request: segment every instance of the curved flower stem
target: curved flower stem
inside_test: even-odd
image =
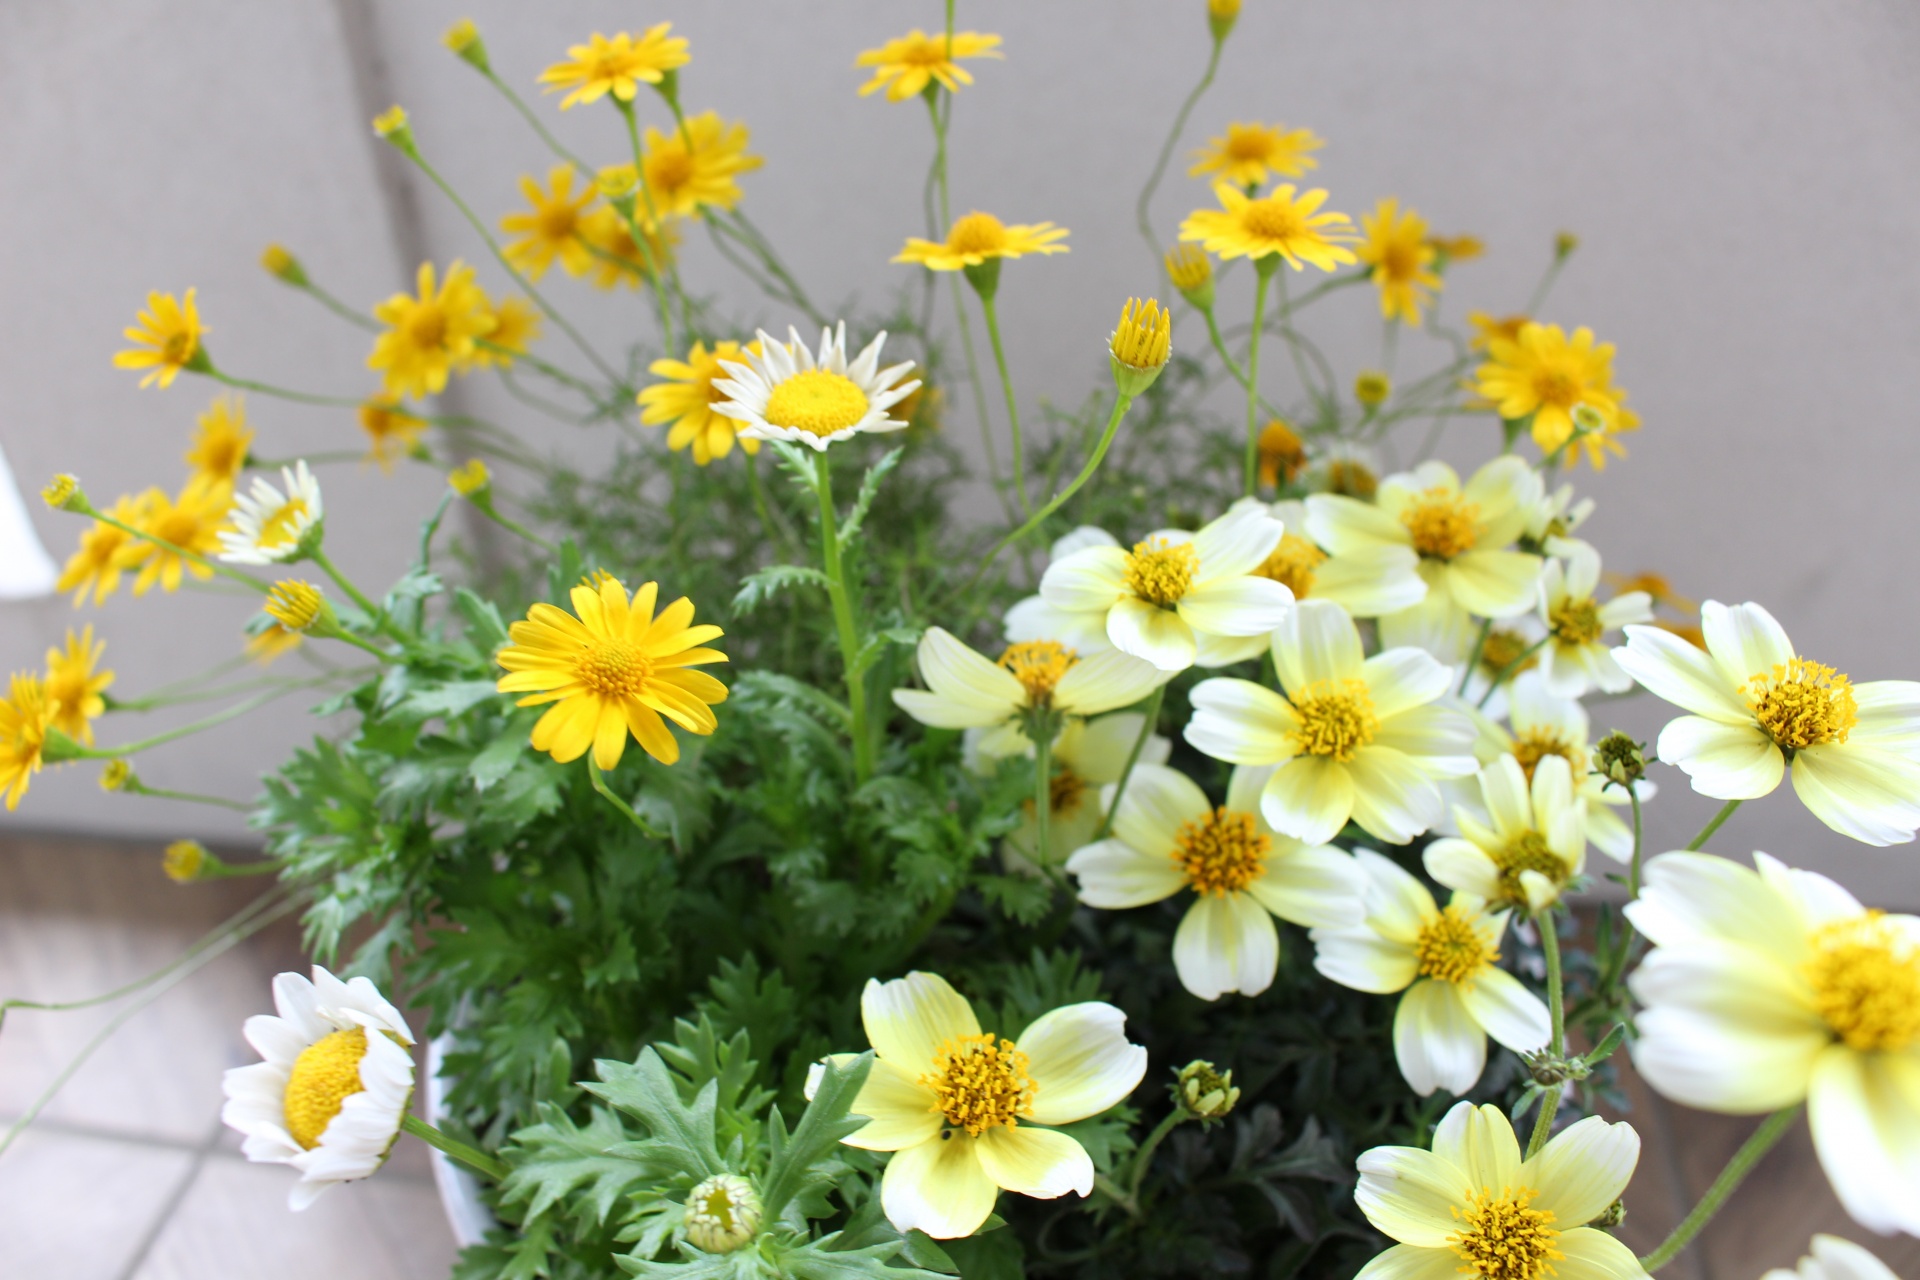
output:
[[[1547,644],[1553,638],[1550,632],[1503,666],[1490,683],[1488,688],[1477,703],[1475,708],[1484,710],[1495,692],[1516,673],[1525,662]]]
[[[248,812],[252,807],[244,803],[215,796],[151,787],[136,779],[130,779],[122,789],[125,793],[130,794],[217,806],[239,812]],[[254,864],[266,869],[277,868],[280,864],[276,861]],[[255,872],[230,872],[227,874],[252,874]]]
[[[1642,812],[1636,787],[1630,783],[1627,788],[1631,807],[1634,839],[1629,871],[1629,901],[1636,899],[1641,895],[1643,845],[1642,836]]]
[[[299,403],[327,407],[359,407],[364,399],[302,392],[228,374],[214,367],[209,367],[206,374],[217,382],[236,390],[253,392]]]
[[[215,574],[243,584],[264,595],[271,589],[269,584],[232,569],[221,563],[151,534],[89,506],[83,514],[100,522],[206,569]]]
[[[991,291],[979,295],[986,327],[1001,383],[1009,417],[1012,455],[1012,470],[1016,493],[1023,517],[1031,518],[1032,510],[1027,491],[1024,462],[1023,439],[1015,391],[1009,372],[998,323],[996,305]]]
[[[1551,1029],[1549,1051],[1556,1058],[1563,1057],[1566,1048],[1563,976],[1556,928],[1551,907],[1533,914],[1539,932],[1546,968],[1546,980]],[[1553,1123],[1565,1085],[1557,1084],[1545,1089],[1541,1098],[1540,1109],[1527,1149],[1527,1157],[1531,1158],[1543,1148],[1551,1134]]]
[[[1255,261],[1256,276],[1252,324],[1246,366],[1246,436],[1244,458],[1244,495],[1255,495],[1258,470],[1258,413],[1259,351],[1267,293],[1272,276],[1283,260],[1275,252]]]
[[[593,167],[569,150],[546,128],[526,102],[489,67],[475,67],[510,103],[546,145],[558,157],[565,160],[584,175],[593,173]]]
[[[1052,867],[1050,841],[1052,750],[1052,720],[1048,717],[1035,736],[1035,862],[1043,871],[1051,872]]]
[[[839,542],[828,451],[816,451],[816,487],[824,562],[847,686],[856,781],[863,783],[873,775],[873,747],[867,726],[866,686],[865,673],[859,667],[860,641],[854,604],[846,581]]]
[[[1733,1156],[1693,1209],[1655,1250],[1639,1259],[1641,1266],[1649,1273],[1656,1271],[1687,1246],[1744,1180],[1764,1155],[1777,1143],[1798,1117],[1802,1105],[1798,1103],[1769,1115]]]
[[[1122,1194],[1118,1186],[1109,1181],[1100,1187],[1130,1216],[1138,1218],[1142,1212],[1139,1200],[1140,1192],[1153,1156],[1159,1146],[1173,1129],[1191,1116],[1183,1107],[1177,1106],[1158,1124],[1141,1145],[1136,1154],[1126,1190]]]
[[[130,743],[112,747],[87,747],[76,744],[71,758],[92,759],[122,758],[219,725],[247,713],[280,697],[286,690],[276,689],[252,697],[192,723]]]
[[[1463,671],[1459,685],[1454,696],[1464,698],[1472,674],[1478,667],[1484,654],[1486,641],[1491,631],[1493,620],[1490,616],[1483,619],[1473,648]]]
[[[653,255],[651,246],[634,216],[630,201],[623,212],[630,234],[644,260],[658,308],[664,347],[671,353],[678,353],[679,349],[675,342],[670,303],[664,277]],[[615,96],[612,100],[624,121],[633,159],[636,183],[646,203],[649,216],[655,225],[659,225],[645,173],[644,154],[635,111],[630,103]]]
[[[376,629],[403,644],[411,639],[390,620],[384,611],[375,605],[342,573],[337,569],[326,555],[323,547],[316,546],[310,554],[312,559],[353,601],[367,616]],[[385,659],[390,656],[367,644],[359,643],[361,647]],[[342,629],[328,633],[336,638],[346,638],[354,642],[358,642]]]
[[[382,326],[368,314],[356,310],[311,280],[292,286],[308,295],[341,318],[356,326],[369,331],[378,332]]]
[[[504,1162],[478,1149],[453,1139],[425,1121],[408,1112],[404,1116],[400,1126],[403,1131],[414,1135],[451,1158],[496,1181],[503,1181],[511,1171]]]
[[[1156,727],[1166,687],[1164,683],[1154,689],[1148,699],[1142,727],[1131,749],[1117,782],[1114,798],[1093,838],[1097,840],[1103,839],[1110,833],[1115,815],[1146,743],[1151,738]]]
[[[614,793],[607,784],[597,763],[589,753],[587,760],[588,773],[592,788],[614,807],[645,835],[653,839],[664,839],[664,835],[638,815],[627,802]]]
[[[1225,42],[1223,38],[1215,35],[1206,68],[1200,81],[1190,93],[1177,113],[1148,178],[1136,202],[1136,223],[1154,259],[1157,263],[1161,253],[1160,245],[1153,232],[1149,210],[1150,201],[1163,177],[1168,163],[1191,113],[1214,79]]]
[[[1685,848],[1689,851],[1699,851],[1706,842],[1743,803],[1742,799],[1731,799],[1722,808],[1693,839]]]

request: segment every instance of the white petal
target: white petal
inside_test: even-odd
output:
[[[1425,1098],[1441,1087],[1456,1095],[1467,1093],[1477,1082],[1485,1065],[1486,1037],[1480,1026],[1470,1017],[1451,984],[1429,979],[1416,981],[1402,996],[1395,1015],[1394,1042],[1396,1059],[1409,1088]]]
[[[937,1139],[943,1122],[931,1090],[918,1082],[916,1071],[876,1057],[850,1113],[868,1117],[867,1125],[843,1139],[848,1145],[874,1151],[894,1151]]]
[[[1700,716],[1683,716],[1672,721],[1663,729],[1656,745],[1659,758],[1686,771],[1696,792],[1719,799],[1750,799],[1765,795],[1777,788],[1786,770],[1781,750],[1754,724],[1730,725]]]
[[[1173,944],[1173,960],[1182,985],[1194,995],[1209,1002],[1228,992],[1257,996],[1271,985],[1277,969],[1279,949],[1277,932],[1267,911],[1248,894],[1198,894],[1177,928]]]
[[[1151,663],[1124,653],[1112,651],[1081,658],[1065,672],[1055,690],[1054,705],[1068,714],[1093,715],[1134,704],[1166,682],[1169,676]]]
[[[1105,611],[1128,594],[1126,584],[1127,553],[1117,547],[1091,546],[1052,563],[1045,572],[1040,583],[1040,593],[1043,599],[1057,608],[1073,611]]]
[[[1578,1227],[1571,1230],[1563,1230],[1556,1243],[1565,1258],[1554,1263],[1557,1280],[1645,1280],[1647,1275],[1631,1248],[1607,1232],[1587,1227]]]
[[[1268,911],[1295,924],[1311,928],[1339,928],[1359,925],[1365,919],[1368,885],[1366,874],[1352,856],[1330,846],[1306,846],[1285,837],[1274,837],[1275,847],[1264,868],[1261,878],[1249,885],[1246,892]]]
[[[1142,852],[1170,858],[1181,829],[1189,823],[1209,815],[1213,806],[1203,790],[1182,772],[1162,765],[1137,764],[1115,816],[1114,834]]]
[[[1327,757],[1301,756],[1286,762],[1271,775],[1262,794],[1261,813],[1271,828],[1311,845],[1327,844],[1343,829],[1349,818],[1355,816],[1359,801],[1351,764],[1342,764]],[[1438,794],[1434,791],[1434,805],[1438,805]],[[1421,780],[1431,791],[1431,784]]]
[[[1404,648],[1388,650],[1364,661],[1360,677],[1366,684],[1377,716],[1384,722],[1405,712],[1431,703],[1445,694],[1453,680],[1450,670],[1423,650]]]
[[[1888,680],[1854,684],[1852,689],[1857,709],[1857,722],[1848,736],[1848,744],[1874,747],[1911,757],[1920,752],[1920,681]]]
[[[1787,664],[1795,655],[1790,641],[1780,624],[1760,605],[1750,602],[1730,607],[1715,601],[1708,601],[1702,606],[1701,629],[1709,652],[1729,685],[1738,688],[1757,675],[1769,675],[1775,667]]]
[[[1793,1104],[1804,1098],[1816,1061],[1828,1042],[1828,1036],[1817,1032],[1795,1037],[1751,1029],[1743,1024],[1670,1005],[1644,1010],[1636,1020],[1642,1036],[1630,1046],[1634,1067],[1653,1089],[1669,1099],[1699,1109],[1735,1114],[1760,1114]]]
[[[1199,558],[1198,577],[1201,582],[1250,575],[1270,554],[1285,532],[1284,525],[1256,507],[1236,505],[1225,514],[1204,526],[1193,535],[1192,544]]]
[[[1274,657],[1281,684],[1291,694],[1321,682],[1362,678],[1364,653],[1356,626],[1344,610],[1332,602],[1309,600],[1299,602],[1275,630],[1273,645]]]
[[[1405,843],[1432,827],[1442,816],[1441,796],[1426,772],[1409,756],[1390,747],[1375,745],[1360,749],[1342,769],[1352,784],[1352,819],[1367,832],[1392,844]],[[1312,841],[1312,835],[1302,832],[1299,837]],[[1329,832],[1317,842],[1332,838],[1333,833]]]
[[[1499,550],[1472,550],[1454,559],[1447,565],[1447,588],[1453,599],[1469,612],[1483,617],[1504,618],[1527,612],[1533,608],[1542,561],[1539,557],[1519,552]]]
[[[1920,1234],[1920,1064],[1911,1053],[1863,1055],[1835,1044],[1820,1058],[1810,1085],[1808,1117],[1817,1154],[1838,1198],[1854,1219],[1875,1232]]]
[[[1322,975],[1351,989],[1378,994],[1388,994],[1404,990],[1417,976],[1417,958],[1411,947],[1385,939],[1369,929],[1316,929],[1309,936],[1316,949],[1315,967]]]
[[[1037,1086],[1032,1117],[1039,1124],[1066,1125],[1101,1113],[1127,1098],[1139,1084],[1147,1065],[1146,1049],[1128,1041],[1124,1033],[1126,1015],[1111,1003],[1087,1002],[1055,1008],[1034,1021],[1019,1037],[1016,1045],[1029,1058],[1029,1071]]]
[[[1114,604],[1107,616],[1107,636],[1117,649],[1147,661],[1165,672],[1179,672],[1193,665],[1196,654],[1196,642],[1193,628],[1176,612],[1128,596]]]
[[[1628,643],[1613,650],[1613,657],[1636,681],[1659,697],[1690,712],[1733,725],[1751,722],[1751,711],[1713,659],[1683,639],[1655,626],[1630,626],[1623,629]]]
[[[1297,749],[1291,734],[1299,720],[1289,704],[1278,694],[1250,681],[1231,678],[1212,678],[1195,685],[1188,697],[1194,713],[1184,732],[1187,741],[1204,754],[1232,764],[1269,765],[1291,758]]]
[[[1860,1245],[1833,1235],[1819,1234],[1812,1238],[1810,1246],[1811,1258],[1822,1274],[1817,1280],[1899,1280],[1892,1271],[1878,1258]]]
[[[1884,750],[1847,743],[1812,747],[1797,753],[1790,770],[1795,792],[1810,811],[1831,829],[1867,844],[1881,846],[1910,843],[1920,825],[1920,763]]]
[[[1405,545],[1379,545],[1359,548],[1333,556],[1314,568],[1310,596],[1339,604],[1355,617],[1376,617],[1412,607],[1424,599],[1429,588],[1417,571],[1418,555]]]
[[[981,1034],[979,1024],[968,1001],[940,976],[918,971],[888,983],[870,979],[862,993],[861,1010],[866,1035],[879,1056],[912,1073],[926,1070],[935,1059],[942,1044],[949,1038]]]
[[[1264,637],[1276,629],[1294,605],[1291,591],[1283,584],[1264,577],[1244,576],[1215,579],[1198,584],[1179,602],[1177,613],[1197,632],[1234,637]]]
[[[1091,1193],[1096,1173],[1090,1156],[1078,1141],[1064,1133],[1026,1126],[992,1128],[981,1135],[975,1150],[985,1175],[1001,1188],[1038,1199],[1052,1199],[1073,1192],[1083,1197]]]
[[[889,1161],[882,1180],[882,1205],[888,1219],[898,1231],[922,1230],[935,1239],[960,1238],[974,1233],[992,1213],[998,1189],[983,1169],[975,1148],[976,1141],[962,1131],[896,1152]]]
[[[1523,1155],[1512,1124],[1499,1108],[1490,1104],[1475,1105],[1465,1101],[1454,1104],[1436,1127],[1430,1144],[1434,1154],[1460,1170],[1469,1186],[1478,1189],[1526,1185],[1520,1177]]]
[[[1448,1248],[1396,1244],[1367,1261],[1353,1280],[1458,1280],[1458,1257]]]
[[[1171,743],[1163,735],[1150,734],[1144,743],[1139,742],[1146,717],[1136,713],[1118,713],[1083,722],[1084,728],[1069,760],[1056,752],[1055,759],[1069,764],[1082,779],[1100,785],[1117,782],[1126,767],[1128,758],[1139,743],[1139,764],[1163,764],[1170,753]]]
[[[1398,547],[1411,549],[1411,532],[1394,515],[1379,507],[1346,496],[1317,494],[1307,498],[1307,532],[1314,542],[1336,556],[1363,551],[1376,547]]]
[[[1080,900],[1088,906],[1103,909],[1129,909],[1164,900],[1186,887],[1186,878],[1168,856],[1147,854],[1120,840],[1107,839],[1078,848],[1066,861],[1066,871],[1078,879]]]
[[[1353,854],[1369,878],[1368,920],[1370,926],[1386,937],[1411,948],[1425,923],[1439,913],[1439,909],[1425,885],[1391,859],[1370,849],[1356,848]]]
[[[1509,972],[1490,966],[1472,981],[1457,988],[1459,998],[1474,1021],[1499,1043],[1517,1052],[1528,1052],[1544,1047],[1550,1036],[1550,1018],[1547,1006]]]
[[[1641,1148],[1640,1137],[1628,1123],[1609,1123],[1598,1116],[1585,1117],[1552,1137],[1536,1157],[1526,1162],[1524,1183],[1540,1192],[1535,1208],[1554,1213],[1557,1222],[1582,1225],[1595,1219],[1625,1192],[1636,1167]]]
[[[1423,864],[1429,876],[1445,887],[1489,899],[1499,898],[1504,892],[1499,869],[1489,854],[1479,846],[1465,839],[1443,838],[1429,843],[1422,855]]]
[[[1360,1177],[1354,1192],[1355,1204],[1372,1224],[1384,1234],[1407,1245],[1445,1251],[1448,1238],[1459,1231],[1456,1211],[1469,1203],[1469,1194],[1478,1189],[1471,1184],[1466,1169],[1434,1152],[1399,1146],[1381,1146],[1364,1151],[1355,1162]],[[1458,1259],[1448,1251],[1445,1255],[1457,1266]]]
[[[1704,853],[1674,852],[1653,857],[1645,864],[1643,893],[1624,912],[1637,931],[1659,946],[1683,945],[1699,935],[1747,945],[1762,955],[1773,954],[1782,965],[1795,966],[1803,960],[1806,925],[1792,903],[1767,883],[1757,871],[1731,860]]]

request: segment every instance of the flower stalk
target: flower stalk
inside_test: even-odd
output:
[[[817,494],[824,569],[829,581],[828,589],[845,673],[856,779],[863,783],[873,775],[874,753],[868,722],[865,673],[859,665],[860,642],[854,601],[845,577],[832,490],[831,466],[827,450],[816,451],[814,488]]]
[[[1795,1104],[1768,1116],[1743,1145],[1737,1150],[1694,1208],[1656,1249],[1638,1260],[1648,1273],[1656,1272],[1688,1245],[1798,1118],[1802,1104]]]

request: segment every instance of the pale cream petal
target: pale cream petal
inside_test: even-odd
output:
[[[1785,773],[1785,762],[1779,749],[1755,724],[1731,725],[1699,716],[1683,716],[1668,723],[1656,743],[1659,759],[1677,766],[1689,775],[1694,791],[1718,799],[1751,799],[1766,795],[1777,788]]]
[[[1231,678],[1213,678],[1198,683],[1188,695],[1194,713],[1183,734],[1190,744],[1208,756],[1233,764],[1270,765],[1292,758],[1298,749],[1291,735],[1299,720],[1291,706],[1278,694],[1251,681]]]
[[[1227,513],[1205,525],[1192,535],[1192,544],[1199,558],[1197,577],[1199,583],[1249,575],[1262,564],[1285,532],[1284,525],[1256,504],[1235,504]]]
[[[1522,1152],[1512,1124],[1498,1106],[1461,1101],[1450,1108],[1435,1129],[1431,1144],[1432,1152],[1461,1171],[1468,1185],[1478,1190],[1526,1185],[1521,1177]]]
[[[877,1057],[871,1063],[869,1074],[851,1108],[851,1114],[869,1117],[865,1126],[842,1140],[848,1145],[875,1151],[894,1151],[937,1139],[943,1121],[933,1091],[918,1082],[917,1073]]]
[[[1077,848],[1067,860],[1064,868],[1079,881],[1079,899],[1088,906],[1103,909],[1131,909],[1164,900],[1186,887],[1186,877],[1167,854],[1147,854],[1118,839],[1106,839]]]
[[[1876,1256],[1860,1245],[1833,1235],[1819,1234],[1813,1236],[1810,1245],[1811,1258],[1822,1274],[1809,1280],[1899,1280],[1890,1269]]]
[[[1807,1115],[1821,1165],[1843,1206],[1855,1220],[1875,1232],[1920,1235],[1920,1062],[1913,1053],[1865,1055],[1836,1043],[1822,1054],[1811,1075]]]
[[[1485,1065],[1486,1035],[1467,1011],[1451,984],[1426,978],[1413,983],[1402,996],[1394,1020],[1395,1057],[1409,1087],[1424,1098],[1441,1087],[1456,1095],[1468,1092],[1478,1080]]]
[[[1701,607],[1701,628],[1709,652],[1728,684],[1736,688],[1745,684],[1753,677],[1771,674],[1775,667],[1789,663],[1796,654],[1781,625],[1760,605],[1750,602],[1730,607],[1711,599]]]
[[[1217,669],[1259,659],[1271,646],[1271,633],[1266,632],[1244,636],[1225,636],[1196,630],[1195,666],[1210,669]]]
[[[1366,659],[1362,665],[1360,678],[1366,683],[1376,716],[1383,722],[1399,717],[1402,713],[1429,704],[1446,694],[1452,681],[1452,672],[1424,651],[1416,649],[1393,649]]]
[[[1084,780],[1101,786],[1117,782],[1125,770],[1145,723],[1145,717],[1138,713],[1122,712],[1087,721],[1071,763],[1076,773]],[[1171,741],[1158,733],[1149,735],[1139,746],[1138,763],[1163,765],[1171,753]]]
[[[1355,1163],[1360,1177],[1353,1193],[1356,1206],[1378,1230],[1400,1243],[1428,1249],[1445,1249],[1448,1238],[1460,1229],[1456,1211],[1469,1203],[1468,1195],[1475,1190],[1465,1169],[1434,1152],[1401,1146],[1380,1146],[1362,1152]]]
[[[1339,928],[1359,925],[1365,917],[1369,881],[1354,857],[1332,846],[1307,846],[1284,837],[1274,837],[1275,846],[1260,876],[1245,891],[1266,910],[1290,922],[1309,928]]]
[[[1405,710],[1382,722],[1373,740],[1373,745],[1395,750],[1407,755],[1424,772],[1436,779],[1464,778],[1477,772],[1475,721],[1449,698]]]
[[[1655,626],[1627,626],[1623,631],[1628,643],[1613,650],[1614,658],[1635,680],[1657,696],[1689,712],[1728,724],[1744,724],[1753,721],[1750,709],[1712,658],[1685,640]]]
[[[1792,900],[1781,895],[1754,870],[1731,860],[1703,853],[1675,852],[1652,857],[1645,865],[1642,896],[1624,909],[1637,931],[1659,946],[1679,945],[1697,936],[1720,938],[1753,947],[1758,954],[1774,954],[1782,965],[1797,966],[1803,958],[1806,926]]]
[[[1054,561],[1044,573],[1040,585],[1040,595],[1048,603],[1059,609],[1078,612],[1103,612],[1129,594],[1126,584],[1127,553],[1117,547],[1091,546]]]
[[[981,1226],[992,1212],[998,1190],[984,1170],[976,1150],[976,1141],[961,1131],[951,1131],[944,1137],[896,1152],[890,1159],[882,1179],[882,1206],[890,1223],[901,1232],[920,1230],[937,1240],[969,1236]]]
[[[1115,815],[1114,834],[1143,853],[1170,857],[1182,827],[1211,813],[1212,806],[1204,791],[1185,774],[1164,765],[1141,764],[1136,767]]]
[[[1848,743],[1874,747],[1911,757],[1920,754],[1920,681],[1887,680],[1853,684],[1852,689],[1857,709],[1857,722],[1849,734]]]
[[[1439,909],[1426,886],[1391,859],[1371,849],[1356,848],[1353,854],[1369,878],[1368,924],[1386,938],[1412,948],[1425,922],[1439,913]]]
[[[1364,678],[1364,654],[1357,628],[1345,610],[1329,601],[1309,599],[1298,603],[1275,630],[1273,644],[1274,657],[1281,684],[1289,693],[1296,693],[1321,682]]]
[[[1825,1025],[1812,1002],[1811,990],[1798,966],[1781,963],[1774,949],[1762,949],[1715,937],[1703,937],[1653,950],[1631,974],[1630,989],[1648,1007],[1678,1007],[1735,1023],[1752,1033],[1795,1038],[1824,1034]]]
[[[1447,588],[1453,599],[1466,610],[1481,617],[1506,618],[1527,612],[1534,607],[1538,582],[1543,562],[1540,557],[1520,552],[1500,550],[1472,550],[1452,560],[1447,567]]]
[[[1353,1280],[1459,1280],[1458,1271],[1459,1258],[1449,1249],[1442,1247],[1424,1247],[1396,1244],[1367,1261]]]
[[[1151,663],[1125,653],[1110,651],[1081,658],[1070,667],[1055,687],[1054,707],[1069,714],[1094,715],[1136,703],[1168,680],[1169,676]]]
[[[1503,841],[1535,827],[1532,799],[1527,779],[1517,759],[1510,755],[1504,755],[1479,772],[1479,782],[1484,804],[1495,831]]]
[[[1530,507],[1539,503],[1543,495],[1543,484],[1537,472],[1518,455],[1508,454],[1493,459],[1479,468],[1461,489],[1462,496],[1477,505],[1486,519],[1504,515],[1515,507]]]
[[[863,1023],[869,1041],[881,1058],[915,1075],[930,1068],[944,1042],[950,1038],[980,1034],[980,1026],[969,1002],[938,975],[915,971],[900,979],[884,982],[870,979],[863,992],[861,1006]]]
[[[1755,871],[1764,885],[1796,910],[1810,930],[1838,920],[1856,917],[1866,910],[1860,900],[1830,878],[1817,872],[1789,867],[1770,855],[1756,850],[1754,855]],[[1914,917],[1890,916],[1889,921],[1910,920]]]
[[[1422,862],[1429,876],[1443,886],[1489,899],[1501,897],[1504,890],[1498,866],[1484,849],[1471,841],[1455,838],[1441,838],[1430,843],[1422,853]]]
[[[1277,931],[1268,912],[1248,894],[1200,894],[1193,901],[1177,929],[1173,942],[1173,960],[1181,983],[1191,994],[1210,1002],[1229,992],[1257,996],[1271,985],[1277,969],[1279,947]]]
[[[1791,1105],[1805,1098],[1815,1063],[1830,1039],[1823,1031],[1794,1037],[1750,1029],[1745,1024],[1676,1006],[1645,1009],[1636,1020],[1641,1034],[1631,1047],[1633,1065],[1650,1086],[1669,1099],[1699,1109],[1734,1114],[1760,1114]]]
[[[1506,970],[1493,967],[1482,972],[1474,981],[1456,988],[1459,997],[1471,1018],[1496,1041],[1517,1052],[1529,1052],[1543,1047],[1549,1039],[1551,1026],[1548,1008],[1543,1001]]]
[[[1092,1192],[1095,1174],[1091,1158],[1079,1142],[1066,1134],[1029,1126],[1003,1127],[989,1129],[979,1137],[975,1150],[985,1175],[1001,1188],[1034,1198],[1053,1199],[1072,1192],[1083,1197]]]
[[[1027,700],[1019,680],[1004,667],[994,663],[939,627],[929,627],[920,640],[917,652],[919,669],[930,689],[952,703],[978,709],[982,714],[993,713],[990,718],[972,719],[971,724],[991,724],[1010,715]]]
[[[1647,1274],[1630,1248],[1610,1234],[1593,1228],[1580,1227],[1563,1231],[1556,1244],[1565,1257],[1553,1263],[1557,1280],[1645,1280]]]
[[[1610,1123],[1599,1117],[1590,1115],[1554,1135],[1536,1157],[1527,1161],[1518,1182],[1534,1188],[1539,1194],[1533,1208],[1553,1213],[1560,1224],[1583,1224],[1594,1220],[1627,1190],[1641,1151],[1641,1138],[1628,1123]]]
[[[1351,766],[1321,756],[1299,756],[1274,771],[1262,793],[1261,814],[1273,829],[1309,844],[1325,844],[1332,840],[1355,814],[1359,803]],[[1433,804],[1438,808],[1438,792],[1433,792]]]
[[[1911,842],[1920,823],[1920,762],[1873,747],[1848,743],[1811,747],[1797,753],[1790,769],[1795,792],[1806,807],[1829,828],[1868,845],[1885,846]]]
[[[1399,750],[1377,744],[1360,749],[1342,768],[1352,784],[1352,820],[1375,837],[1394,844],[1405,843],[1437,824],[1445,814],[1440,794],[1427,772],[1412,758]],[[1293,832],[1303,839],[1314,841],[1312,833]],[[1336,833],[1330,830],[1316,842],[1325,842]]]
[[[1145,601],[1129,597],[1114,604],[1107,616],[1107,636],[1118,650],[1149,662],[1165,673],[1175,673],[1193,666],[1196,655],[1196,638],[1192,627],[1176,612],[1159,608]]]
[[[891,695],[896,706],[920,723],[934,728],[951,729],[980,729],[1011,724],[1011,708],[985,706],[969,701],[957,701],[934,691],[903,688],[895,688]]]
[[[1315,567],[1310,595],[1340,605],[1355,617],[1376,617],[1413,607],[1424,599],[1429,588],[1417,571],[1418,555],[1409,546],[1384,544],[1357,548],[1334,556]]]
[[[1125,1100],[1139,1084],[1147,1065],[1147,1050],[1125,1039],[1125,1014],[1113,1005],[1101,1002],[1086,1002],[1057,1008],[1036,1019],[1017,1039],[1018,1048],[1028,1056],[1030,1073],[1037,1086],[1031,1119],[1040,1124],[1065,1125],[1099,1114]]]
[[[1281,624],[1294,605],[1291,591],[1282,584],[1266,577],[1248,576],[1215,579],[1197,584],[1177,605],[1178,614],[1197,632],[1229,637],[1265,637]]]
[[[1341,495],[1315,494],[1307,499],[1307,533],[1315,543],[1337,556],[1383,547],[1411,548],[1411,531],[1393,515],[1383,508]]]
[[[1315,967],[1323,976],[1352,989],[1377,994],[1389,994],[1404,990],[1417,977],[1417,959],[1412,947],[1385,939],[1369,929],[1330,929],[1316,928],[1308,935],[1315,947]]]

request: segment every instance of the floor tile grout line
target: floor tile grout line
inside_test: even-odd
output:
[[[210,1156],[214,1154],[224,1132],[225,1125],[216,1119],[206,1138],[195,1148],[187,1168],[155,1215],[116,1280],[133,1280],[143,1267],[158,1240],[171,1222],[204,1169]]]

